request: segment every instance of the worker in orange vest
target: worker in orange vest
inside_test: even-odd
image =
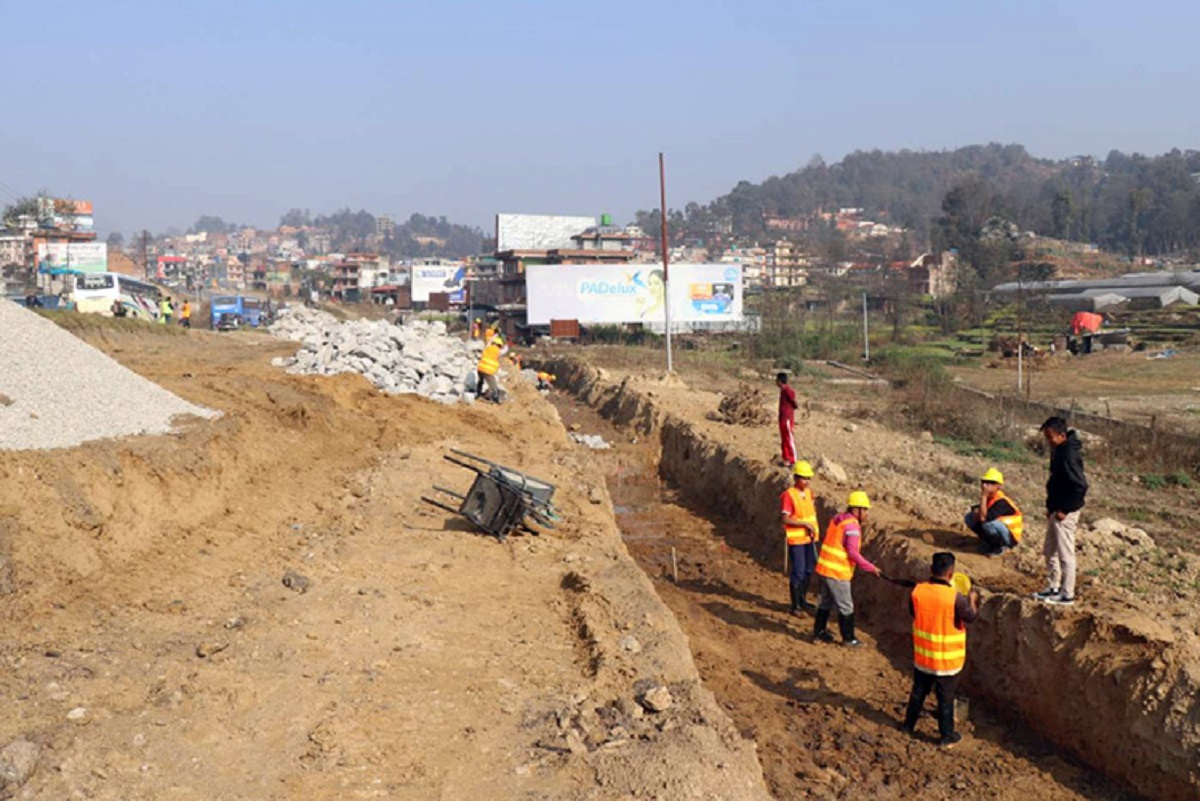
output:
[[[539,371],[537,374],[537,389],[540,391],[547,391],[551,390],[556,379],[556,375],[543,371]]]
[[[815,542],[819,534],[819,525],[815,508],[815,498],[809,485],[814,473],[810,464],[804,460],[795,462],[793,469],[793,486],[784,491],[781,496],[782,523],[786,540],[785,561],[789,564],[790,612],[794,615],[803,610],[810,611],[815,608],[806,599],[811,576],[817,563]]]
[[[967,626],[978,617],[979,593],[973,589],[966,595],[961,594],[951,583],[955,567],[955,556],[948,551],[933,554],[930,580],[917,585],[912,592],[910,603],[914,657],[914,679],[907,707],[903,728],[910,734],[915,733],[915,726],[931,689],[936,693],[940,746],[949,749],[961,742],[963,736],[955,730],[954,703],[957,684],[966,659]]]
[[[476,391],[481,399],[490,400],[496,403],[500,403],[500,393],[497,378],[497,374],[500,368],[500,360],[506,350],[502,337],[496,335],[489,338],[477,365],[478,378]],[[482,390],[486,383],[486,391]]]
[[[185,299],[182,305],[180,316],[180,323],[182,327],[189,328],[191,327],[191,318],[192,310],[190,301]]]
[[[1004,477],[1001,471],[992,466],[980,478],[981,493],[979,505],[973,506],[964,519],[965,525],[983,541],[984,552],[989,556],[998,556],[1019,544],[1023,534],[1023,516],[1016,503],[1003,492]]]
[[[834,638],[826,629],[832,609],[836,606],[843,645],[853,647],[860,645],[855,633],[854,610],[851,585],[856,566],[879,577],[880,569],[860,554],[861,526],[865,521],[871,503],[865,491],[857,490],[849,495],[846,511],[834,517],[828,525],[818,557],[816,572],[822,579],[820,599],[815,617],[814,636],[815,641],[832,642]]]

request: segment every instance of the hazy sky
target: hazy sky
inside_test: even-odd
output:
[[[1190,0],[1133,3],[1105,0],[967,1],[834,0],[645,2],[324,0],[179,2],[0,0],[0,64],[6,77],[0,116],[0,202],[43,189],[94,201],[100,232],[189,227],[202,212],[259,225],[273,225],[290,206],[326,211],[346,206],[405,216],[416,210],[490,228],[495,211],[614,214],[620,222],[658,201],[657,152],[666,151],[669,203],[707,202],[742,179],[757,180],[797,168],[818,153],[831,162],[856,149],[939,149],[991,141],[1024,143],[1035,155],[1105,154],[1112,148],[1150,153],[1198,146],[1200,66],[1200,3]]]

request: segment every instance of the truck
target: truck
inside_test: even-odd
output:
[[[212,297],[210,312],[210,327],[214,330],[224,331],[238,329],[245,321],[245,311],[244,300],[243,296],[227,295],[217,295]]]

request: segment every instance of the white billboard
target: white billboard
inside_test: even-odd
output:
[[[107,245],[103,242],[38,242],[36,255],[39,273],[58,274],[77,272],[82,273],[107,272]]]
[[[533,325],[547,325],[553,319],[575,319],[582,323],[663,323],[665,297],[662,268],[655,264],[528,265],[526,271],[528,322]],[[670,298],[672,323],[712,323],[741,321],[743,310],[742,266],[738,264],[681,264],[670,264]]]
[[[428,303],[430,293],[449,293],[451,303],[465,303],[464,283],[466,272],[466,265],[459,263],[449,263],[437,265],[424,265],[414,264],[411,269],[412,302]]]
[[[497,251],[518,250],[542,250],[575,248],[576,244],[570,238],[598,225],[595,216],[579,216],[512,214],[501,213],[496,216]]]

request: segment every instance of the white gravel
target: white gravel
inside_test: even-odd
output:
[[[161,387],[141,377],[53,323],[11,301],[0,299],[0,450],[48,449],[69,447],[93,440],[131,435],[167,433],[172,429],[172,418],[178,415],[217,416],[213,411],[186,402]]]

